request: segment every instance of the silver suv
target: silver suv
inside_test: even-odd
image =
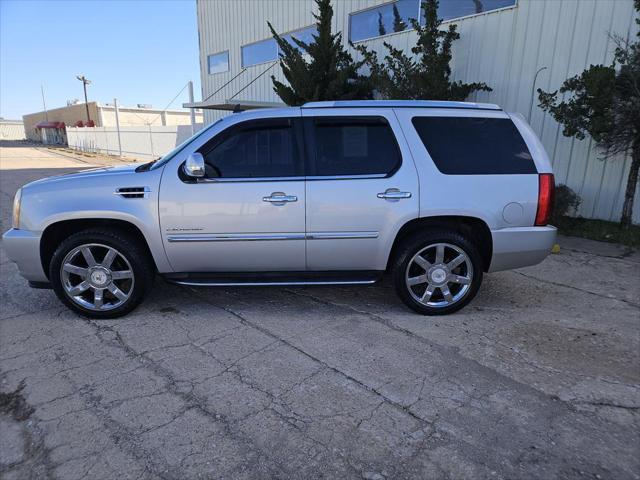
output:
[[[157,275],[180,285],[208,286],[371,284],[389,270],[397,293],[407,306],[422,314],[446,314],[460,309],[476,295],[484,273],[537,264],[547,256],[556,238],[556,228],[547,225],[552,206],[554,183],[551,166],[543,147],[523,118],[489,104],[424,101],[338,101],[309,103],[301,107],[254,111],[231,115],[207,127],[158,161],[140,165],[97,169],[35,181],[21,188],[14,199],[13,228],[3,235],[4,249],[33,287],[51,287],[66,305],[82,315],[101,318],[122,316],[138,306]]]

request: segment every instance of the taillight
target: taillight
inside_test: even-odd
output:
[[[544,226],[548,224],[550,219],[553,208],[555,189],[554,174],[544,173],[539,175],[539,186],[537,211],[534,226]]]

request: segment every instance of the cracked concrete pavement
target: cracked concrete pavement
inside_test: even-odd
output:
[[[561,237],[562,251],[536,267],[488,275],[476,300],[457,315],[425,318],[408,311],[397,299],[388,280],[371,287],[190,289],[156,281],[153,293],[135,312],[120,320],[92,321],[75,316],[60,304],[51,291],[30,289],[2,251],[0,264],[0,477],[10,479],[37,478],[130,478],[153,479],[222,478],[513,479],[585,478],[640,479],[640,254],[623,247]],[[0,149],[2,230],[8,229],[12,196],[18,186],[33,179],[88,165],[41,148],[4,148]]]

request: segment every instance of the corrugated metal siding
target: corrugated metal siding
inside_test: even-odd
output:
[[[527,118],[531,112],[530,123],[540,137],[552,160],[557,182],[566,184],[582,195],[583,201],[578,214],[586,217],[619,220],[631,157],[602,160],[591,139],[580,141],[564,137],[558,124],[537,107],[537,95],[532,99],[534,75],[539,68],[548,67],[538,75],[536,86],[548,91],[557,89],[564,79],[577,74],[592,64],[611,62],[615,46],[608,33],[616,33],[628,38],[635,35],[633,0],[518,0],[517,6],[466,18],[456,21],[461,37],[454,45],[453,76],[464,81],[484,81],[493,88],[493,92],[480,92],[469,99],[497,103],[508,111],[521,113]],[[206,98],[241,71],[240,46],[270,37],[266,21],[270,20],[278,32],[286,32],[313,24],[314,0],[197,0],[202,88],[202,98]],[[387,2],[383,0],[334,0],[333,31],[342,31],[345,44],[348,36],[349,13]],[[234,98],[247,100],[280,101],[272,89],[271,74],[282,80],[280,68],[276,65]],[[252,66],[212,98],[227,100],[273,64]],[[383,41],[408,51],[416,42],[416,32],[407,31],[364,42],[370,47],[384,52]],[[229,49],[230,71],[214,75],[207,75],[206,62],[207,55]],[[635,202],[634,223],[640,223],[640,191]],[[207,111],[204,118],[209,124],[223,113]]]

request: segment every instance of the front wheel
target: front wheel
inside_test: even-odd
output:
[[[70,236],[58,246],[51,260],[49,277],[55,293],[69,308],[85,316],[95,318],[114,318],[127,314],[139,304],[151,286],[155,273],[146,251],[135,238],[117,231],[99,229],[83,231]]]
[[[482,281],[482,267],[480,254],[474,244],[461,234],[450,231],[428,231],[413,236],[402,244],[392,268],[393,282],[397,293],[404,303],[416,312],[427,315],[441,315],[454,312],[462,308],[474,298]]]

